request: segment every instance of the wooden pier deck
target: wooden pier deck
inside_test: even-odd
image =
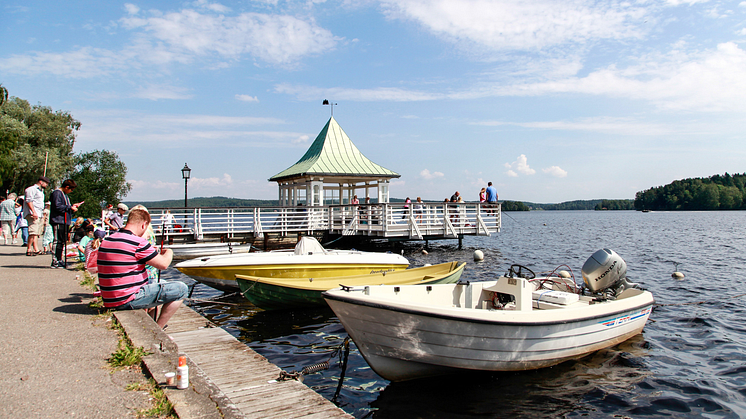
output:
[[[209,399],[217,405],[213,414],[205,414],[203,407],[198,414],[190,413],[190,400],[184,390],[166,389],[166,394],[175,406],[176,411],[180,418],[232,417],[241,418],[349,418],[353,417],[302,383],[296,380],[276,381],[282,370],[222,329],[216,326],[187,306],[182,306],[170,320],[166,331],[168,342],[159,344],[161,353],[145,357],[144,361],[158,382],[164,371],[176,369],[156,360],[148,362],[150,357],[169,358],[166,364],[173,365],[179,354],[185,355],[189,358],[191,384],[203,399],[207,392]],[[116,316],[130,337],[131,332],[142,334],[141,329],[158,328],[143,311],[117,311]],[[155,341],[150,342],[133,339],[133,344],[147,348],[159,348],[157,335],[164,333],[159,330],[149,332],[156,335]],[[163,348],[175,343],[176,348]]]

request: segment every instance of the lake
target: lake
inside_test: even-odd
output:
[[[569,265],[578,283],[582,283],[580,268],[592,253],[601,248],[614,249],[628,264],[628,277],[653,293],[657,303],[643,333],[626,342],[575,361],[540,370],[515,373],[473,373],[393,384],[374,374],[352,343],[344,384],[336,403],[357,418],[480,418],[517,417],[521,418],[590,417],[746,417],[746,329],[744,311],[746,299],[746,212],[531,211],[503,213],[502,231],[490,237],[466,237],[463,250],[457,249],[457,240],[431,242],[427,255],[421,251],[425,243],[413,242],[402,250],[413,266],[457,260],[469,262],[461,279],[470,281],[489,280],[505,273],[512,263],[524,264],[538,273]],[[193,308],[287,372],[330,359],[347,334],[331,310],[260,311],[235,295],[212,302],[192,303]],[[304,382],[329,400],[334,396],[341,372],[337,357],[333,358],[330,369],[306,377]],[[220,298],[222,293],[200,284],[195,289],[194,298],[211,299]],[[172,268],[164,272],[164,278],[194,282]],[[472,254],[477,249],[484,251],[484,262],[474,262]],[[670,277],[675,270],[684,273],[683,281]]]

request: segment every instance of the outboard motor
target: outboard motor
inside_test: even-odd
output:
[[[602,292],[608,289],[613,291],[615,296],[617,296],[626,289],[635,287],[637,284],[631,283],[627,280],[626,275],[627,268],[626,263],[617,253],[609,249],[602,249],[595,252],[584,264],[581,271],[585,284],[592,293]]]

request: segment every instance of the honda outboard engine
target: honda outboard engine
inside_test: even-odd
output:
[[[637,284],[631,283],[627,280],[626,275],[627,268],[626,263],[617,253],[609,249],[602,249],[595,252],[584,264],[581,271],[585,284],[592,293],[597,293],[602,292],[608,289],[612,290],[615,296],[617,296],[626,289],[635,287]]]

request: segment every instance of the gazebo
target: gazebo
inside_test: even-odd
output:
[[[365,198],[370,198],[372,202],[389,203],[389,187],[391,179],[400,177],[400,175],[373,162],[362,154],[332,116],[301,159],[292,166],[270,178],[269,181],[276,181],[279,186],[279,200],[281,206],[319,206],[350,203],[354,195],[358,195],[359,203],[365,203]],[[375,191],[371,197],[371,189]]]

